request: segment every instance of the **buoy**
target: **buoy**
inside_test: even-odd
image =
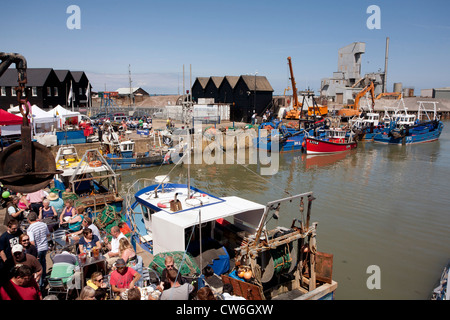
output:
[[[102,165],[101,161],[97,160],[95,161],[93,161],[89,162],[89,166],[92,167],[100,167]]]
[[[159,202],[158,204],[157,202],[157,206],[160,208],[168,208],[167,204]]]

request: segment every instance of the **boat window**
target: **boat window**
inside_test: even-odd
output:
[[[149,220],[150,219],[149,214],[149,209],[145,206],[141,206],[143,215],[146,220]]]

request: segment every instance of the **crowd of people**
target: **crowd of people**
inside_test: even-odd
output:
[[[94,300],[119,299],[126,300],[141,300],[143,297],[139,288],[143,287],[142,268],[142,261],[134,249],[126,235],[130,228],[124,223],[111,227],[109,240],[107,236],[102,238],[100,230],[85,213],[83,206],[75,207],[71,199],[62,200],[57,193],[41,190],[26,195],[17,194],[7,197],[5,224],[7,229],[0,237],[0,300],[27,300],[58,299],[52,294],[48,295],[48,285],[55,279],[61,279],[70,291],[69,299]],[[209,266],[204,269],[202,277],[195,283],[189,283],[179,273],[171,256],[165,258],[165,267],[161,275],[161,282],[152,287],[157,294],[148,295],[148,300],[201,300],[238,299],[232,293],[232,287],[224,284],[222,293],[209,286],[208,279],[214,273]],[[106,261],[106,269],[93,272],[84,284],[79,255],[92,252],[99,249]],[[71,251],[66,249],[59,253],[53,252],[51,258],[52,266],[48,268],[48,254],[54,247],[50,234],[58,229],[64,229],[68,237],[76,240],[75,250]]]

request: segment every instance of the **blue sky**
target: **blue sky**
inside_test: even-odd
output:
[[[197,76],[220,76],[258,73],[267,77],[277,94],[283,94],[284,89],[290,84],[286,57],[291,56],[298,90],[310,88],[318,91],[321,78],[331,77],[337,69],[338,49],[356,41],[366,42],[366,52],[362,57],[362,73],[384,70],[385,47],[386,37],[390,37],[388,76],[388,91],[392,91],[393,83],[399,82],[417,89],[450,86],[450,65],[448,56],[450,51],[450,0],[415,1],[345,0],[340,1],[258,0],[207,1],[203,0],[134,0],[122,1],[90,0],[62,0],[40,1],[23,0],[19,2],[8,1],[0,6],[0,51],[21,53],[26,57],[29,67],[51,67],[55,69],[83,70],[88,74],[95,91],[110,90],[128,86],[128,66],[131,66],[133,86],[140,86],[152,93],[177,94],[183,88],[183,64],[185,69],[185,87],[189,87],[191,65],[193,82]],[[370,4],[379,6],[381,13],[381,29],[368,30],[366,23],[371,14],[365,13]],[[68,30],[66,23],[71,14],[65,12],[70,5],[77,5],[81,10],[80,21],[81,29]]]

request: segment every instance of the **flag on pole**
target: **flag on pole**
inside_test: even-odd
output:
[[[88,111],[88,116],[91,116],[91,112],[89,103],[90,97],[90,84],[88,80],[88,84],[86,90],[87,105]]]
[[[69,92],[68,99],[69,105],[71,102],[73,97],[72,82],[71,85]]]
[[[86,97],[89,103],[90,93],[90,84],[89,81],[86,89]]]

